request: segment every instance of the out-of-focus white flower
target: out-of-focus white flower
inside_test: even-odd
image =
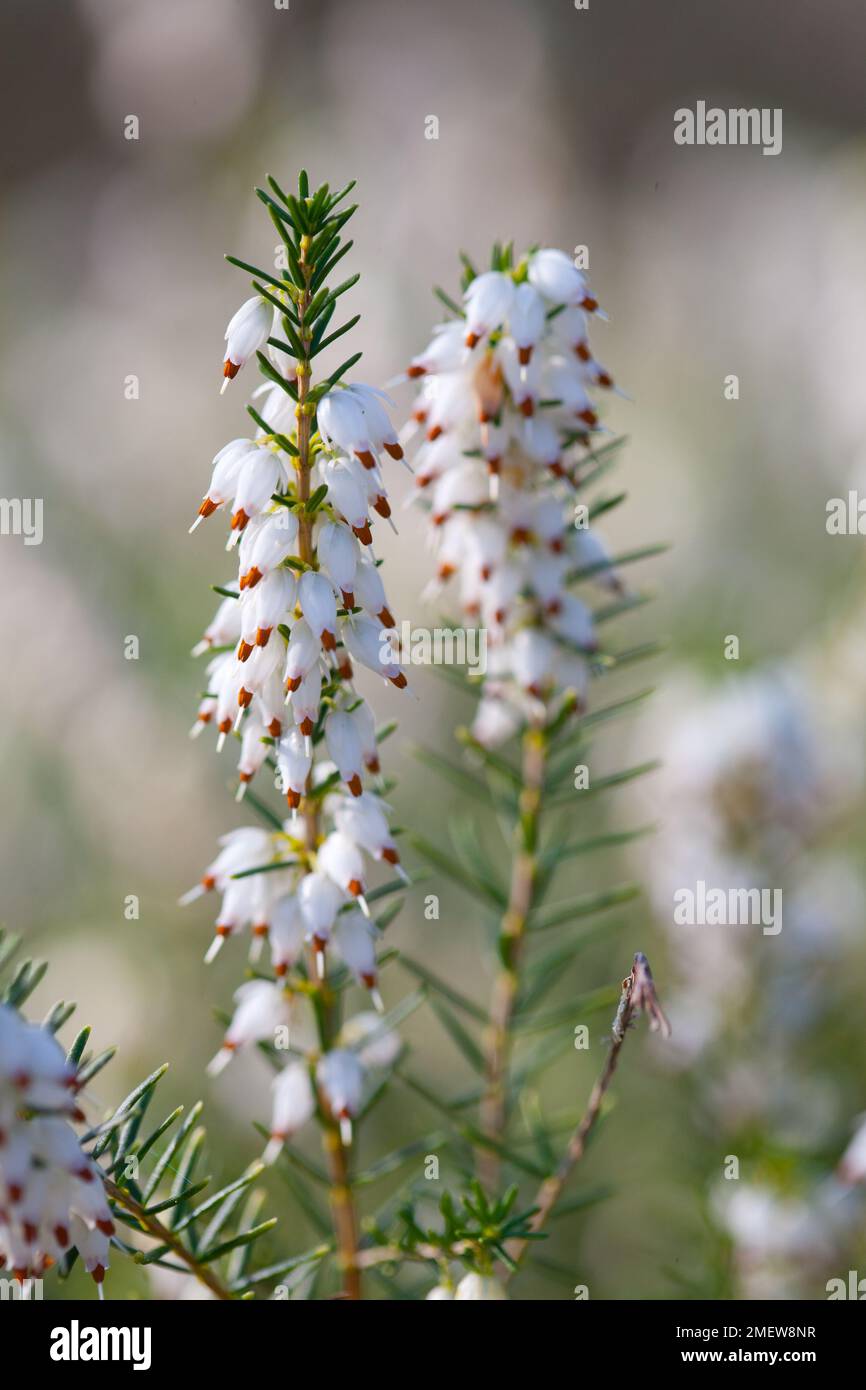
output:
[[[272,1084],[273,1102],[270,1139],[263,1156],[264,1162],[273,1163],[284,1143],[306,1124],[315,1112],[315,1100],[307,1064],[300,1061],[292,1061],[279,1073]]]
[[[490,1301],[508,1300],[508,1296],[503,1287],[495,1278],[474,1273],[468,1273],[460,1281],[454,1295],[455,1300]]]
[[[288,1029],[291,1019],[290,1002],[282,988],[264,980],[257,979],[246,982],[235,991],[236,1007],[221,1048],[208,1066],[208,1073],[215,1076],[225,1067],[239,1048],[250,1043],[273,1039],[278,1029]]]
[[[114,1227],[99,1166],[82,1147],[72,1122],[82,1119],[76,1103],[77,1073],[50,1030],[28,1022],[12,1007],[0,1004],[0,1267],[9,1269],[19,1279],[41,1275],[74,1244],[87,1271],[101,1284],[109,1262],[109,1246]]]
[[[473,732],[488,746],[508,739],[526,720],[541,721],[556,714],[561,696],[573,690],[582,702],[589,672],[584,659],[597,648],[590,610],[571,590],[586,581],[619,593],[621,586],[602,540],[576,518],[573,489],[579,483],[580,455],[601,423],[590,390],[613,382],[593,361],[587,345],[586,316],[598,308],[582,274],[565,254],[548,248],[528,256],[516,269],[485,272],[471,280],[464,296],[465,321],[440,326],[429,348],[412,361],[407,375],[422,378],[413,420],[428,427],[414,461],[422,505],[428,498],[436,553],[436,588],[454,578],[467,624],[487,629],[488,672]]]
[[[838,1172],[839,1180],[849,1185],[866,1182],[866,1117],[861,1117],[857,1128],[839,1163]]]
[[[353,1052],[337,1048],[323,1055],[317,1064],[316,1076],[317,1082],[331,1112],[340,1123],[341,1133],[344,1144],[351,1143],[352,1133],[351,1122],[361,1106],[364,1077],[364,1071],[361,1061]]]

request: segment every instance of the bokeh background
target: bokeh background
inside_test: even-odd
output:
[[[866,1103],[863,811],[866,579],[862,538],[826,534],[826,501],[865,483],[866,169],[862,90],[866,13],[857,0],[595,1],[582,13],[568,0],[292,0],[285,11],[267,0],[7,0],[0,17],[4,74],[0,263],[5,330],[0,338],[0,493],[44,499],[44,544],[0,537],[2,921],[53,963],[40,1001],[76,997],[100,1044],[118,1043],[119,1059],[98,1079],[107,1103],[160,1061],[171,1059],[165,1102],[205,1095],[217,1173],[247,1161],[260,1144],[250,1122],[267,1111],[267,1071],[252,1057],[210,1084],[202,1078],[238,968],[234,958],[203,972],[210,910],[175,906],[226,828],[244,819],[230,798],[230,764],[187,738],[201,677],[187,655],[214,606],[207,585],[228,578],[218,527],[186,537],[215,450],[243,429],[244,387],[218,396],[223,326],[247,290],[225,251],[268,264],[275,235],[251,189],[268,171],[289,184],[302,164],[333,187],[358,179],[352,304],[365,381],[385,383],[427,339],[437,311],[429,286],[456,287],[458,247],[482,259],[494,238],[589,248],[591,281],[613,317],[593,341],[634,401],[613,403],[607,421],[631,436],[616,479],[630,494],[603,529],[613,551],[665,540],[672,550],[628,576],[657,599],[626,619],[616,641],[668,640],[665,656],[610,683],[611,696],[656,683],[657,695],[607,731],[596,755],[605,772],[659,756],[662,770],[612,794],[604,815],[616,826],[658,823],[658,834],[562,876],[561,893],[637,877],[643,898],[605,920],[555,998],[618,981],[637,947],[648,952],[676,1031],[670,1045],[630,1038],[611,1110],[579,1176],[587,1209],[560,1225],[518,1290],[524,1299],[567,1298],[584,1282],[593,1298],[824,1297],[826,1279],[866,1267],[863,1208],[834,1172]],[[416,705],[388,690],[376,705],[402,725],[387,747],[399,823],[441,832],[457,801],[409,750],[413,740],[444,751],[468,711],[442,682],[421,673]],[[478,908],[441,885],[441,921],[425,923],[417,889],[391,929],[395,943],[483,999],[490,970]],[[785,890],[783,933],[673,926],[672,891],[699,878],[724,885],[735,874]],[[784,109],[784,152],[674,145],[673,112],[697,102]],[[420,596],[430,571],[421,513],[408,509],[382,547],[399,615],[430,623]],[[465,1063],[424,1011],[411,1021],[415,1068],[448,1094],[467,1084]],[[543,1095],[551,1111],[577,1110],[599,1065],[606,1015],[590,1019],[594,1048],[559,1061]],[[433,1123],[404,1093],[379,1110],[364,1142],[367,1157]],[[310,1233],[273,1178],[286,1243],[300,1249]],[[411,985],[394,966],[384,980],[390,1003]],[[740,1180],[724,1179],[726,1155],[740,1158]],[[739,660],[724,659],[726,636],[739,637]],[[123,138],[129,114],[140,118],[140,139]],[[739,400],[724,399],[728,374],[739,376]],[[127,636],[139,638],[139,659],[124,658]],[[127,895],[139,897],[139,919],[125,917]],[[429,115],[439,118],[439,140],[424,138]]]

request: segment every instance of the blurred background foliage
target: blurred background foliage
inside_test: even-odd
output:
[[[358,184],[352,312],[362,312],[360,378],[379,386],[402,369],[438,317],[429,286],[455,287],[458,246],[481,256],[495,238],[589,248],[591,280],[613,320],[594,335],[598,353],[635,400],[612,403],[608,423],[631,436],[616,477],[631,495],[601,528],[614,551],[670,540],[670,553],[627,576],[660,597],[622,622],[621,645],[666,636],[667,656],[610,681],[610,697],[655,680],[660,693],[600,735],[593,774],[659,755],[665,768],[607,798],[611,825],[662,824],[656,837],[569,867],[562,895],[638,876],[645,896],[606,917],[558,995],[617,982],[638,947],[649,954],[676,1033],[670,1046],[631,1039],[607,1116],[574,1188],[605,1197],[555,1227],[541,1266],[521,1276],[520,1297],[566,1299],[580,1282],[597,1298],[824,1296],[825,1279],[866,1264],[862,1207],[830,1175],[866,1102],[862,832],[866,585],[861,538],[826,535],[825,504],[865,478],[866,184],[861,75],[866,13],[855,0],[696,3],[596,0],[582,13],[565,0],[295,1],[284,11],[265,0],[8,0],[0,19],[6,62],[0,262],[6,329],[0,344],[0,493],[44,499],[44,544],[0,543],[3,706],[2,920],[53,962],[47,986],[77,1000],[98,1044],[118,1043],[106,1104],[167,1058],[166,1104],[198,1094],[237,966],[227,951],[206,976],[207,909],[177,910],[176,899],[212,857],[215,836],[243,819],[226,790],[231,767],[187,742],[200,676],[187,654],[214,607],[206,584],[228,577],[219,529],[186,537],[215,450],[245,428],[242,392],[219,397],[222,330],[245,290],[225,251],[267,264],[274,239],[251,191],[266,171]],[[454,817],[459,801],[406,747],[412,740],[443,751],[468,711],[444,683],[418,673],[418,705],[377,688],[377,710],[402,726],[386,747],[399,823],[430,833]],[[388,934],[401,947],[482,1000],[489,986],[477,907],[443,883],[416,889]],[[786,892],[783,933],[674,927],[671,891],[698,878],[725,884],[731,869]],[[250,1122],[267,1114],[267,1068],[251,1055],[204,1089],[216,1177],[250,1160],[260,1144]],[[696,102],[784,108],[784,152],[674,146],[673,111]],[[430,623],[420,593],[430,573],[420,512],[406,511],[382,546],[398,615]],[[544,1105],[569,1111],[582,1103],[602,1057],[605,1014],[592,1018],[590,1052],[568,1051],[545,1083]],[[421,1101],[396,1091],[365,1129],[363,1162],[432,1125]],[[426,1009],[406,1029],[432,1084],[456,1092],[466,1065]],[[316,1236],[288,1204],[275,1250],[301,1249]],[[411,984],[396,964],[383,977],[389,1004]],[[422,893],[441,892],[441,920],[424,922]],[[740,1156],[740,1183],[723,1181],[727,1154]],[[117,1276],[116,1291],[143,1289],[140,1272]],[[726,635],[740,637],[739,662],[723,659]],[[126,115],[140,117],[141,139],[124,140]],[[740,377],[739,401],[724,399],[727,374]],[[123,658],[128,634],[140,638],[140,659]],[[127,895],[138,895],[140,919],[124,918]],[[140,399],[124,398],[127,375],[139,377]],[[424,139],[427,116],[439,117],[439,140]],[[597,825],[598,802],[574,813]]]

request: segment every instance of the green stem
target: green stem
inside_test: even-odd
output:
[[[538,877],[538,850],[543,787],[548,747],[547,731],[542,727],[532,726],[524,732],[522,747],[522,781],[515,832],[515,849],[508,905],[500,926],[498,944],[501,967],[493,985],[485,1044],[485,1086],[480,1115],[482,1131],[497,1143],[504,1139],[508,1115],[508,1081],[514,1012],[520,983],[520,970],[528,918],[533,906]],[[494,1192],[499,1183],[500,1157],[495,1151],[485,1148],[478,1153],[479,1176],[489,1192]]]
[[[358,1262],[358,1224],[349,1171],[349,1153],[343,1143],[338,1123],[325,1114],[322,1120],[322,1142],[330,1177],[330,1204],[345,1299],[357,1300],[362,1297],[361,1278]],[[297,401],[298,499],[304,504],[309,500],[311,467],[310,450],[312,408],[308,400],[311,380],[311,361],[307,357],[296,365]],[[327,980],[318,981],[315,955],[310,951],[310,979],[317,985],[313,1001],[322,1052],[333,1047],[332,1011]],[[305,322],[311,301],[309,286],[315,268],[306,261],[311,238],[301,237],[299,263],[307,285],[297,304],[298,338],[307,352],[311,339]],[[302,801],[302,811],[306,825],[308,849],[314,851],[320,836],[318,799],[311,795],[312,769]],[[314,566],[313,521],[303,506],[299,512],[298,555],[307,565]]]

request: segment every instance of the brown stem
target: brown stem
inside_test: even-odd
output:
[[[107,1195],[124,1208],[135,1218],[141,1228],[156,1239],[160,1245],[168,1246],[177,1258],[187,1265],[193,1275],[213,1293],[216,1298],[225,1301],[232,1301],[232,1295],[213,1272],[207,1267],[197,1262],[195,1255],[186,1248],[180,1238],[141,1205],[129,1192],[105,1177],[104,1184]]]
[[[337,1244],[338,1262],[343,1278],[343,1294],[346,1299],[359,1301],[362,1297],[361,1276],[358,1260],[358,1232],[355,1205],[348,1170],[348,1153],[342,1142],[338,1125],[329,1122],[323,1130],[323,1146],[328,1163],[331,1182],[330,1189],[330,1205]]]
[[[605,1096],[613,1078],[630,1023],[639,1012],[647,1013],[651,1030],[669,1035],[670,1027],[656,996],[651,972],[645,956],[639,952],[635,955],[631,974],[623,981],[621,995],[611,1031],[611,1040],[604,1066],[592,1089],[584,1115],[572,1135],[562,1159],[555,1172],[542,1182],[533,1204],[537,1209],[530,1222],[531,1231],[537,1232],[544,1226],[553,1208],[558,1201],[574,1168],[583,1156],[588,1138],[599,1117]],[[529,1242],[524,1239],[509,1243],[509,1253],[515,1262],[519,1262]]]
[[[532,909],[537,877],[537,854],[542,793],[547,751],[546,733],[541,727],[531,727],[524,733],[522,753],[522,786],[519,802],[519,816],[515,834],[515,849],[508,905],[500,927],[499,948],[501,967],[493,986],[485,1044],[485,1089],[481,1104],[481,1127],[484,1134],[498,1143],[504,1137],[507,1120],[507,1095],[512,1023],[520,979],[519,971],[529,913]],[[499,1183],[500,1156],[492,1149],[482,1148],[478,1156],[479,1175],[488,1192],[493,1192]]]

